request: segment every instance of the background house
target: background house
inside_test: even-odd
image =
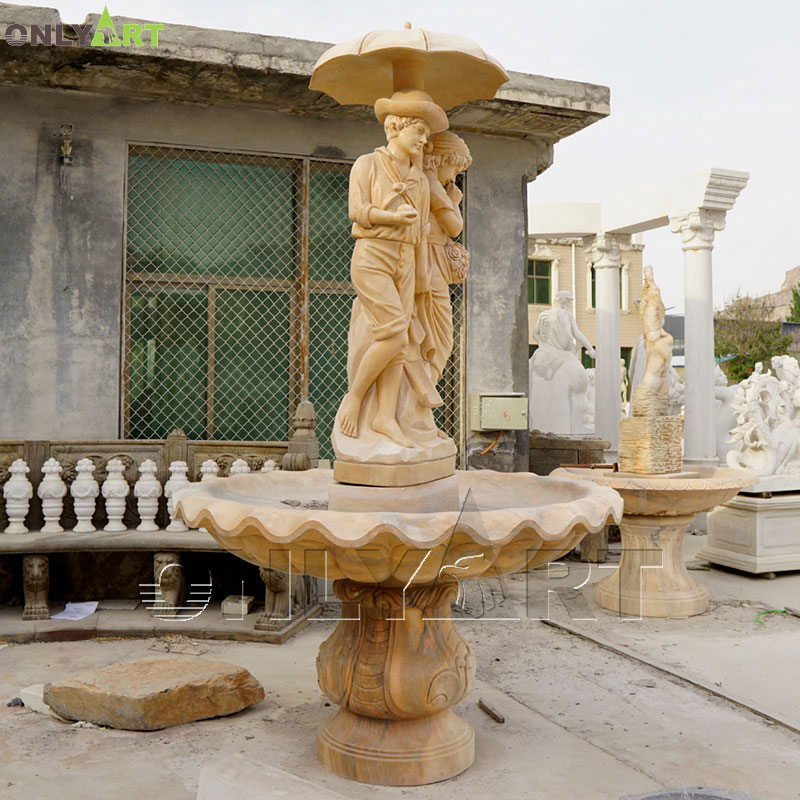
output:
[[[537,348],[533,332],[537,320],[541,312],[549,307],[558,291],[569,290],[574,299],[573,311],[578,325],[592,344],[596,345],[595,314],[596,299],[595,273],[582,238],[549,238],[529,236],[527,252],[529,347],[530,355]],[[620,290],[620,344],[621,356],[629,365],[631,352],[641,332],[637,302],[641,296],[643,244],[632,242],[621,246]],[[584,366],[593,366],[592,360],[583,352]]]

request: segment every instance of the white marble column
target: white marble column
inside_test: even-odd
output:
[[[619,361],[620,357],[620,310],[619,273],[621,262],[619,246],[622,236],[601,233],[584,239],[587,261],[592,262],[595,270],[595,292],[596,302],[595,339],[596,359],[595,432],[611,443],[610,450],[606,451],[606,460],[616,462],[619,440],[619,425],[621,414],[620,379]]]
[[[712,467],[717,463],[715,437],[714,404],[714,321],[712,279],[712,251],[715,232],[725,227],[725,210],[701,208],[683,214],[670,216],[670,230],[680,234],[684,256],[685,284],[685,435],[684,462],[693,467]]]

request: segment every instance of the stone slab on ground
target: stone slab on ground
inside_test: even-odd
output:
[[[130,730],[156,730],[189,722],[232,714],[265,699],[263,687],[246,669],[229,663],[176,655],[170,659],[148,658],[77,674],[66,680],[45,685],[44,700],[57,714],[68,719],[89,721],[97,725]]]
[[[333,791],[253,758],[236,753],[204,768],[200,773],[197,800],[284,800],[288,798],[303,798],[303,800],[347,800],[347,796]]]

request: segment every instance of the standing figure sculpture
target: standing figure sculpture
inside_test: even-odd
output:
[[[348,389],[337,414],[331,438],[337,458],[333,474],[338,481],[376,485],[401,480],[396,472],[389,479],[384,467],[406,467],[403,480],[415,483],[452,474],[455,464],[455,445],[436,430],[431,409],[443,403],[435,387],[446,343],[441,310],[441,280],[433,285],[427,238],[431,225],[431,180],[422,172],[423,152],[429,136],[448,128],[447,116],[424,91],[405,88],[375,102],[376,117],[383,123],[388,145],[358,158],[350,174],[349,213],[356,242],[351,263],[351,279],[357,295],[353,305],[348,342]],[[455,230],[454,210],[458,189],[437,191],[433,202],[436,230],[441,232],[443,219],[449,230]]]
[[[595,357],[595,350],[579,328],[569,308],[573,298],[569,291],[559,291],[555,298],[553,307],[540,315],[534,328],[533,335],[539,346],[529,360],[529,421],[531,429],[558,434],[588,433],[584,422],[587,393],[589,386],[586,371],[579,358],[581,348],[585,348],[590,357]]]
[[[430,293],[418,295],[419,317],[425,329],[425,338],[422,344],[422,356],[428,362],[434,383],[440,379],[453,347],[453,322],[449,285],[464,282],[468,268],[468,253],[459,242],[452,241],[463,231],[463,220],[459,205],[463,195],[455,183],[455,177],[468,168],[472,161],[467,145],[460,137],[448,130],[432,136],[425,148],[424,167],[430,190],[430,230],[427,237],[430,278]]]
[[[644,280],[639,310],[647,359],[642,379],[632,394],[631,403],[633,416],[666,416],[668,412],[669,400],[667,375],[671,366],[673,337],[663,329],[665,318],[665,310],[660,290],[655,284],[652,266],[644,266]]]
[[[642,292],[639,310],[646,360],[640,381],[631,394],[631,416],[622,419],[620,425],[619,471],[640,474],[661,474],[680,472],[682,465],[682,443],[683,421],[680,416],[669,414],[669,376],[671,368],[673,337],[663,329],[665,309],[651,266],[645,266]],[[641,367],[641,353],[636,366]]]

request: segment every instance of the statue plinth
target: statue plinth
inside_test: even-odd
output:
[[[682,451],[683,421],[682,417],[660,416],[637,416],[621,419],[620,424],[620,438],[618,460],[620,472],[646,474],[663,474],[680,472],[682,465]]]

